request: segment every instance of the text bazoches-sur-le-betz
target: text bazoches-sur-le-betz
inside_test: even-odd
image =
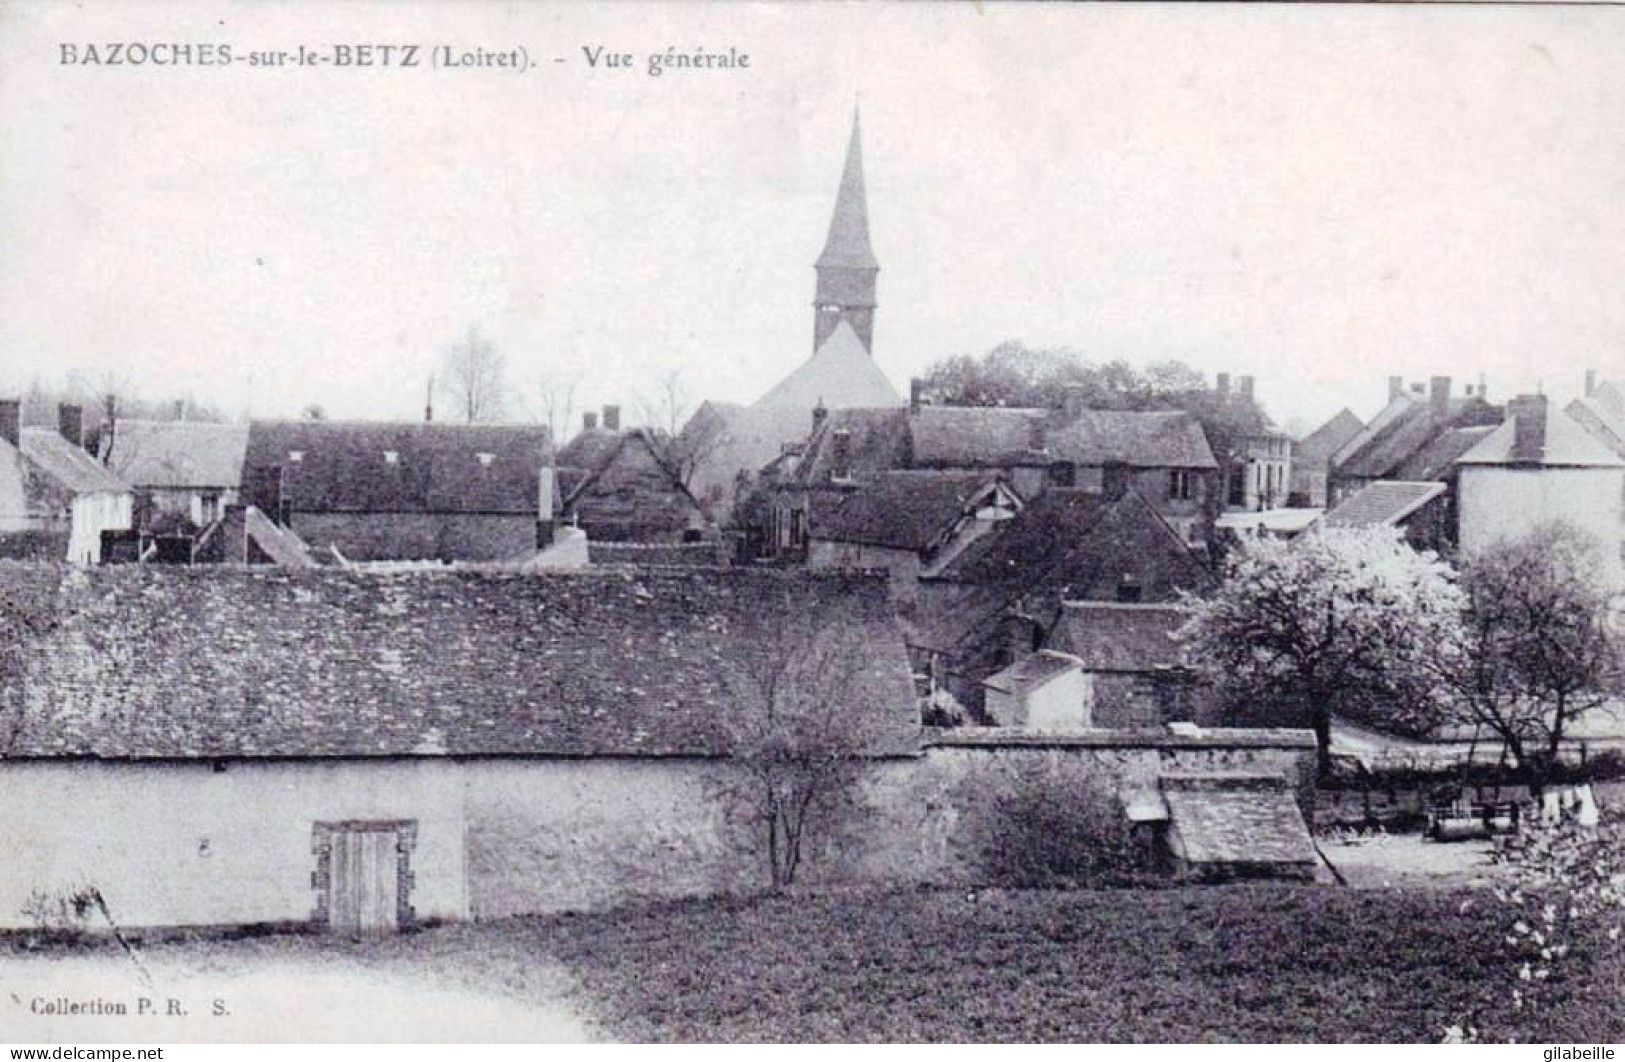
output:
[[[275,49],[246,49],[228,42],[182,42],[115,41],[111,42],[59,42],[58,65],[87,68],[124,67],[233,67],[303,69],[316,68],[389,70],[404,69],[529,71],[534,65],[530,50],[524,45],[505,48],[465,47],[446,44],[366,43],[307,45]],[[668,46],[664,49],[642,53],[597,45],[581,45],[574,53],[550,57],[553,64],[580,64],[591,70],[618,71],[641,70],[651,76],[683,70],[743,70],[751,67],[751,56],[735,47],[711,49]]]

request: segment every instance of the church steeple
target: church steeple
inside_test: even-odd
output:
[[[867,351],[872,351],[876,280],[879,268],[870,244],[863,170],[860,119],[855,108],[853,126],[838,194],[825,245],[815,265],[816,274],[814,350],[818,349],[844,319],[850,324]]]

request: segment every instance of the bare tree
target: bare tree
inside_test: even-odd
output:
[[[546,425],[555,445],[561,445],[573,422],[576,394],[581,378],[579,374],[564,375],[543,375],[536,389],[540,418]]]
[[[725,441],[725,426],[718,418],[697,416],[695,404],[683,380],[681,370],[672,370],[661,376],[651,392],[638,392],[636,397],[640,421],[649,428],[649,440],[657,458],[669,474],[686,488],[691,487],[697,472]]]
[[[439,379],[441,388],[448,396],[454,417],[470,424],[496,420],[502,416],[509,397],[505,359],[492,341],[483,335],[477,325],[471,325],[463,338],[445,350],[442,357],[442,370]]]
[[[844,814],[854,807],[866,753],[874,739],[872,716],[861,700],[860,680],[867,657],[865,623],[834,603],[811,602],[787,590],[762,599],[750,638],[751,651],[738,654],[723,668],[730,701],[718,718],[731,767],[716,789],[730,818],[746,827],[767,865],[769,884],[775,892],[791,886],[817,840],[833,834]]]

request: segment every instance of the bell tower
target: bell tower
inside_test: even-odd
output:
[[[855,109],[852,131],[834,210],[824,248],[816,262],[815,321],[814,350],[818,350],[843,320],[848,322],[866,349],[871,353],[876,296],[876,281],[879,268],[870,244],[863,170],[859,114]]]

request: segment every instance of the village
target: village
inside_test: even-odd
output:
[[[1514,1036],[1539,1000],[1541,1031],[1622,1015],[1566,953],[1618,969],[1620,827],[1625,775],[1625,383],[1605,365],[1542,393],[1499,393],[1492,378],[1390,377],[1299,438],[1275,426],[1265,406],[1291,382],[1165,362],[1134,369],[1012,343],[897,384],[887,376],[861,125],[854,115],[814,282],[811,353],[754,403],[612,404],[521,423],[481,415],[501,360],[476,328],[452,347],[419,416],[400,420],[230,419],[111,394],[0,395],[0,931],[29,948],[84,933],[165,948],[174,935],[273,931],[391,954],[440,924],[511,925],[523,937],[571,913],[606,935],[624,918],[698,919],[716,897],[760,897],[743,921],[792,909],[827,921],[850,894],[904,919],[941,909],[1020,911],[1052,894],[1081,911],[1120,889],[1148,903],[1287,905],[1330,924],[1445,917],[1484,968],[1482,994],[1531,1000],[1493,1008],[1464,989],[1333,1024],[1328,1038]],[[804,1021],[738,1000],[725,1017],[659,1020],[643,995],[604,1019],[606,1034],[660,1038],[1305,1037],[1301,1025],[1236,1031],[1237,1014],[1040,1027],[1027,1012],[1001,1026],[887,1026],[880,1017]],[[1527,940],[1525,898],[1580,895],[1567,917]],[[1417,958],[1424,980],[1464,959],[1443,953]],[[612,996],[624,970],[586,978]]]

